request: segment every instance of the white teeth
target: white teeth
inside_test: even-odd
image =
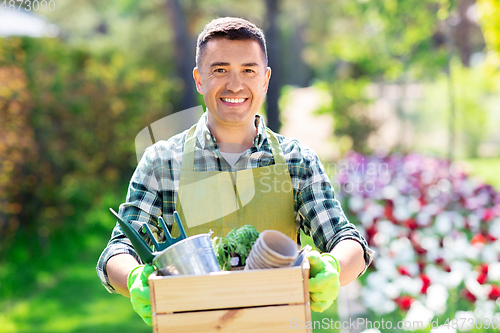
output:
[[[238,99],[232,99],[226,98],[222,98],[223,101],[231,103],[241,103],[245,101],[245,99],[244,98]]]

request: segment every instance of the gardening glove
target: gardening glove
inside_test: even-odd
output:
[[[310,266],[309,290],[310,294],[310,306],[313,311],[318,312],[322,312],[330,307],[337,297],[340,285],[339,279],[340,267],[336,259],[329,253],[325,253],[321,254],[316,251],[311,251],[308,255]]]
[[[152,326],[152,315],[150,297],[150,293],[148,283],[148,277],[154,270],[153,266],[149,265],[140,265],[133,269],[130,273],[127,280],[127,286],[129,290],[131,302],[134,309],[144,321],[147,325]]]

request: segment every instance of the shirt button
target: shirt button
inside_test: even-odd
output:
[[[209,135],[207,132],[206,137],[206,139],[209,140],[211,139],[210,133]]]

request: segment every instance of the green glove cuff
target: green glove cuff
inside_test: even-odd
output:
[[[127,280],[127,287],[129,291],[132,285],[138,278],[143,278],[139,275],[143,275],[143,277],[147,279],[148,278],[150,274],[154,272],[154,267],[151,265],[148,264],[144,265],[140,265],[134,268],[129,274]]]
[[[133,283],[138,277],[138,275],[142,274],[142,272],[144,265],[140,265],[136,267],[129,273],[127,280],[127,287],[129,291]]]
[[[340,276],[340,266],[336,258],[330,253],[322,253],[321,255],[322,259],[323,259],[331,264],[339,274]]]

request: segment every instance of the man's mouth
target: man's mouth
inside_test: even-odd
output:
[[[246,101],[248,99],[244,98],[221,98],[222,101],[226,103],[235,104],[240,104]]]

